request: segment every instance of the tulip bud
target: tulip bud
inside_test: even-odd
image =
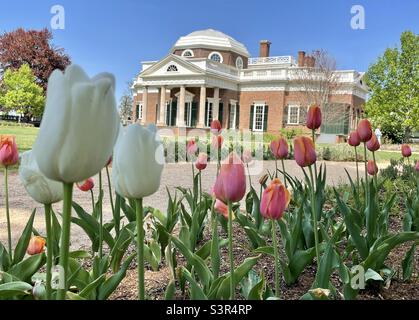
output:
[[[290,193],[281,182],[279,179],[274,179],[270,184],[263,192],[261,201],[260,206],[260,211],[262,215],[265,219],[272,219],[274,220],[281,219],[283,215],[285,210],[288,206],[291,198]]]
[[[215,183],[214,187],[214,191],[216,198],[224,202],[224,203],[240,201],[244,196],[246,191],[246,182],[245,171],[243,163],[239,157],[233,152],[232,152],[224,162],[221,166],[220,171]]]
[[[309,166],[315,163],[317,158],[317,157],[313,141],[309,138],[304,136],[301,136],[294,139],[294,156],[295,160],[300,167],[304,167]]]
[[[264,174],[264,175],[260,177],[259,182],[260,185],[265,186],[267,181],[269,177],[269,175],[268,174]]]
[[[223,142],[223,137],[221,135],[217,135],[213,137],[212,142],[212,147],[216,150],[221,149]]]
[[[372,133],[371,139],[366,143],[367,149],[372,152],[379,150],[380,146],[379,142],[375,134],[376,133]]]
[[[0,164],[5,167],[11,166],[17,164],[19,160],[19,155],[17,147],[15,140],[15,137],[10,135],[1,135],[0,138]]]
[[[19,176],[25,188],[28,193],[33,199],[39,203],[46,204],[50,204],[55,203],[63,199],[63,188],[62,183],[48,179],[44,174],[40,171],[36,161],[35,156],[32,151],[25,151],[21,156],[21,162],[19,168]]]
[[[366,142],[370,140],[372,135],[372,131],[370,122],[366,119],[363,119],[359,121],[357,129],[358,134],[361,142]]]
[[[319,129],[322,123],[322,115],[320,107],[317,105],[311,105],[308,111],[306,124],[307,128],[314,130]]]
[[[373,160],[369,160],[367,164],[367,171],[369,175],[373,176],[377,174],[378,172],[378,168],[376,164]]]
[[[247,149],[243,151],[242,158],[243,162],[246,164],[250,163],[253,159],[252,158],[252,152],[248,149]]]
[[[32,289],[32,294],[34,298],[34,300],[45,300],[46,298],[46,289],[44,285],[43,285],[41,281],[36,281],[36,282]]]
[[[276,159],[283,159],[287,158],[288,154],[288,144],[285,138],[281,137],[279,139],[275,140],[273,140],[270,144],[270,148],[271,152]]]
[[[78,183],[76,183],[77,186],[81,191],[86,192],[92,190],[94,187],[94,180],[91,178],[87,178],[82,184]]]
[[[46,244],[46,240],[43,238],[39,236],[33,236],[30,240],[28,245],[27,252],[29,255],[33,255],[37,254],[42,253]]]
[[[411,156],[412,154],[411,147],[409,145],[405,144],[404,143],[401,147],[401,152],[403,157],[407,157],[407,158]]]
[[[187,142],[187,151],[188,155],[196,155],[196,153],[198,150],[198,146],[195,140],[193,139],[192,139]]]
[[[352,131],[349,136],[348,143],[350,146],[355,147],[359,146],[361,141],[359,135],[357,131]]]
[[[228,207],[225,203],[220,200],[216,199],[214,206],[215,211],[220,214],[223,215],[227,220],[228,218]]]
[[[219,120],[214,120],[211,122],[210,129],[211,127],[211,132],[215,135],[220,135],[222,131],[222,129],[221,124]]]
[[[204,170],[207,166],[207,158],[208,158],[207,154],[203,153],[200,153],[197,158],[195,165],[196,168],[200,171]]]
[[[419,159],[416,163],[415,168],[416,171],[419,172]]]

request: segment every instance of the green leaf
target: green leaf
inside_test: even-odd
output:
[[[381,277],[382,276],[370,268],[365,272],[364,279],[365,277],[365,281],[371,280],[378,281],[383,281],[385,280]]]
[[[190,290],[191,300],[207,300],[208,298],[205,293],[204,291],[197,282],[192,276],[192,275],[187,269],[183,267],[182,274],[190,284]]]
[[[21,296],[28,295],[32,289],[31,285],[25,282],[19,281],[15,281],[17,282],[10,282],[3,284],[0,285],[0,300],[8,299]]]
[[[39,253],[41,254],[34,255],[16,264],[9,269],[8,273],[17,277],[21,280],[26,282],[30,282],[32,276],[45,264],[46,258],[44,253]]]
[[[404,281],[409,280],[412,276],[414,268],[415,263],[414,258],[415,254],[416,244],[413,244],[409,251],[406,254],[402,262],[403,275],[403,279]]]
[[[168,285],[165,291],[165,300],[175,300],[175,294],[176,290],[175,281],[173,280],[171,280]]]
[[[92,257],[91,254],[84,250],[75,250],[77,251],[72,251],[69,253],[69,257],[76,259],[88,259]]]
[[[36,211],[36,209],[34,209],[24,229],[20,238],[19,239],[15,249],[14,254],[13,264],[17,264],[17,263],[21,262],[25,255],[31,238],[33,226],[34,219]]]
[[[94,297],[94,294],[96,290],[106,279],[106,274],[103,274],[89,284],[81,291],[80,291],[79,295],[81,298],[88,299],[92,294]]]

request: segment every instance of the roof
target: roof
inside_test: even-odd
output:
[[[247,49],[244,45],[233,38],[219,31],[211,29],[201,30],[195,31],[185,36],[180,37],[175,44],[172,49],[172,51],[176,49],[199,48],[207,48],[217,50],[227,50],[235,52],[245,56],[249,58],[250,55]]]

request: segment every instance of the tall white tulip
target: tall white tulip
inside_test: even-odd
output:
[[[137,246],[137,264],[138,286],[138,299],[142,301],[145,297],[144,280],[144,255],[143,198],[156,192],[159,188],[164,161],[164,150],[156,131],[156,127],[152,125],[146,128],[136,124],[132,124],[126,130],[120,134],[114,150],[112,171],[115,189],[118,194],[135,200],[136,208],[136,222],[137,234],[136,238]]]
[[[100,74],[91,79],[86,74],[78,65],[71,65],[63,72],[56,70],[51,74],[48,84],[46,105],[39,133],[33,148],[40,170],[50,179],[70,183],[82,181],[98,173],[105,165],[110,157],[117,138],[120,122],[114,94],[115,80],[113,75],[106,73]]]
[[[120,135],[115,146],[113,157],[112,173],[114,186],[117,193],[125,197],[135,199],[141,199],[154,193],[159,189],[164,160],[164,151],[155,126],[151,125],[146,128],[138,124],[132,124]]]
[[[49,179],[40,171],[38,166],[34,155],[32,151],[25,151],[21,156],[21,160],[19,168],[19,176],[25,188],[28,193],[33,199],[39,203],[44,204],[50,204],[58,202],[63,199],[63,188],[62,183]]]

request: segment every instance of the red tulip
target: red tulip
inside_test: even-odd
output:
[[[187,142],[187,153],[190,155],[195,155],[198,150],[198,146],[195,140],[193,139],[192,139]]]
[[[37,254],[42,253],[46,244],[46,240],[43,238],[39,236],[35,236],[30,239],[27,249],[27,253],[30,255],[34,255]]]
[[[211,131],[214,135],[218,135],[221,134],[222,130],[221,124],[219,120],[214,120],[211,122],[210,129],[211,127]]]
[[[314,130],[319,129],[322,123],[322,115],[320,107],[317,105],[311,105],[308,111],[306,124],[307,128]]]
[[[301,136],[294,139],[294,156],[295,160],[300,167],[304,167],[309,166],[315,163],[317,158],[317,157],[314,145],[312,139],[305,136]]]
[[[222,214],[227,220],[228,218],[228,207],[225,203],[220,200],[216,199],[216,201],[214,205],[214,208],[217,213]]]
[[[370,122],[366,119],[363,119],[359,121],[357,129],[358,134],[361,142],[366,142],[370,140],[372,135],[372,131]]]
[[[9,166],[14,165],[19,162],[19,155],[17,147],[15,140],[15,137],[10,135],[1,135],[0,138],[0,164],[4,166],[5,167]]]
[[[415,168],[416,171],[419,172],[419,159],[416,163]]]
[[[376,133],[372,133],[371,139],[366,143],[367,149],[372,152],[374,152],[380,149],[380,145],[378,140],[375,134]]]
[[[246,164],[250,163],[253,159],[252,156],[252,152],[249,150],[247,149],[243,151],[242,158],[243,162]]]
[[[84,192],[86,192],[92,190],[94,186],[94,180],[92,178],[88,178],[82,183],[84,184],[76,183],[76,184],[79,189]]]
[[[222,163],[219,174],[216,180],[214,187],[214,191],[216,198],[224,202],[224,203],[240,201],[244,196],[246,191],[246,181],[244,164],[241,160],[236,154],[232,152],[229,155],[227,159]]]
[[[207,166],[207,158],[208,158],[207,154],[203,153],[200,153],[197,158],[195,165],[196,168],[200,171],[204,170]]]
[[[348,143],[351,146],[355,147],[359,146],[361,141],[360,138],[360,137],[357,131],[352,131],[349,136]]]
[[[281,219],[283,215],[285,210],[288,206],[291,198],[290,193],[287,189],[281,182],[279,179],[274,179],[270,184],[263,192],[260,205],[260,209],[262,216],[266,219],[275,219],[273,220]]]
[[[221,149],[223,142],[223,137],[221,135],[217,135],[213,137],[212,144],[213,148],[217,150],[220,149]]]
[[[377,174],[378,172],[378,168],[377,166],[373,160],[369,160],[367,164],[367,170],[368,174],[373,176]]]
[[[283,159],[287,158],[288,154],[288,144],[286,139],[282,137],[281,137],[277,140],[273,140],[270,145],[270,148],[271,152],[276,159]]]
[[[406,144],[403,144],[401,147],[401,152],[403,157],[407,157],[407,158],[411,156],[412,154],[412,152],[410,146]]]

